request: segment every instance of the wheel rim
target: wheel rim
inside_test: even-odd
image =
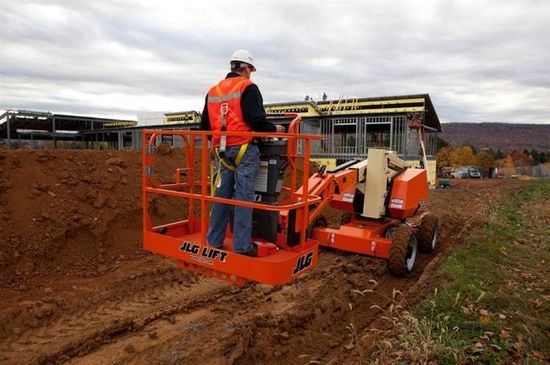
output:
[[[407,270],[408,272],[412,271],[413,268],[415,263],[417,248],[417,242],[415,237],[411,235],[411,238],[407,247],[407,253],[406,264]]]

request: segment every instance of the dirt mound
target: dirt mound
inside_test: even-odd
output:
[[[142,155],[135,151],[120,152],[45,150],[0,150],[0,266],[1,277],[0,284],[19,285],[27,279],[37,276],[59,276],[67,274],[85,277],[93,277],[133,259],[146,255],[141,246],[142,222],[142,197],[141,193]],[[161,144],[156,151],[155,176],[160,183],[175,182],[175,168],[183,166],[183,151]],[[178,220],[182,217],[186,204],[184,200],[165,196],[152,196],[150,200],[150,211],[154,225]],[[309,169],[316,172],[318,167],[312,163]],[[200,160],[194,162],[197,174]],[[300,183],[302,175],[300,170],[298,176]],[[303,162],[297,161],[300,168]]]
[[[77,274],[83,276],[92,276],[107,269],[113,264],[144,255],[141,245],[141,155],[136,152],[113,152],[46,150],[3,150],[0,155],[0,257],[1,283],[16,283],[23,279],[38,275]],[[178,162],[175,154],[164,154],[163,159],[169,163],[158,172],[162,179],[167,177]],[[155,211],[168,213],[175,208],[160,198],[154,200],[152,205]]]

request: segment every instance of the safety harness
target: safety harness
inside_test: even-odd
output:
[[[211,195],[214,196],[216,190],[220,183],[221,175],[221,165],[222,165],[231,171],[235,171],[240,164],[245,154],[249,144],[242,144],[239,149],[234,164],[227,162],[224,158],[225,156],[222,157],[218,148],[215,149],[216,156],[218,162],[216,167],[214,170],[214,164],[212,164],[212,169],[211,174],[212,178],[211,185]],[[221,137],[224,138],[224,136]]]

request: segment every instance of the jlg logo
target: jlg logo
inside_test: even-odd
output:
[[[218,260],[223,263],[226,262],[227,256],[228,258],[228,253],[224,251],[202,246],[185,241],[179,248],[180,251],[191,254],[191,258],[197,261],[203,262],[211,265],[214,264],[214,260]]]
[[[310,252],[305,255],[299,257],[297,261],[297,263],[294,269],[293,270],[292,274],[295,275],[312,265],[313,256],[313,252],[314,251]]]

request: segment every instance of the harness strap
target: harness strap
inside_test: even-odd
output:
[[[245,154],[248,147],[248,144],[242,144],[236,157],[234,165],[227,162],[222,158],[219,156],[219,152],[216,148],[216,153],[218,156],[220,163],[222,164],[228,169],[232,171],[235,171],[236,169],[240,164]]]
[[[249,143],[241,145],[235,161],[235,166],[239,166],[244,155],[245,154],[248,147],[248,144]]]

